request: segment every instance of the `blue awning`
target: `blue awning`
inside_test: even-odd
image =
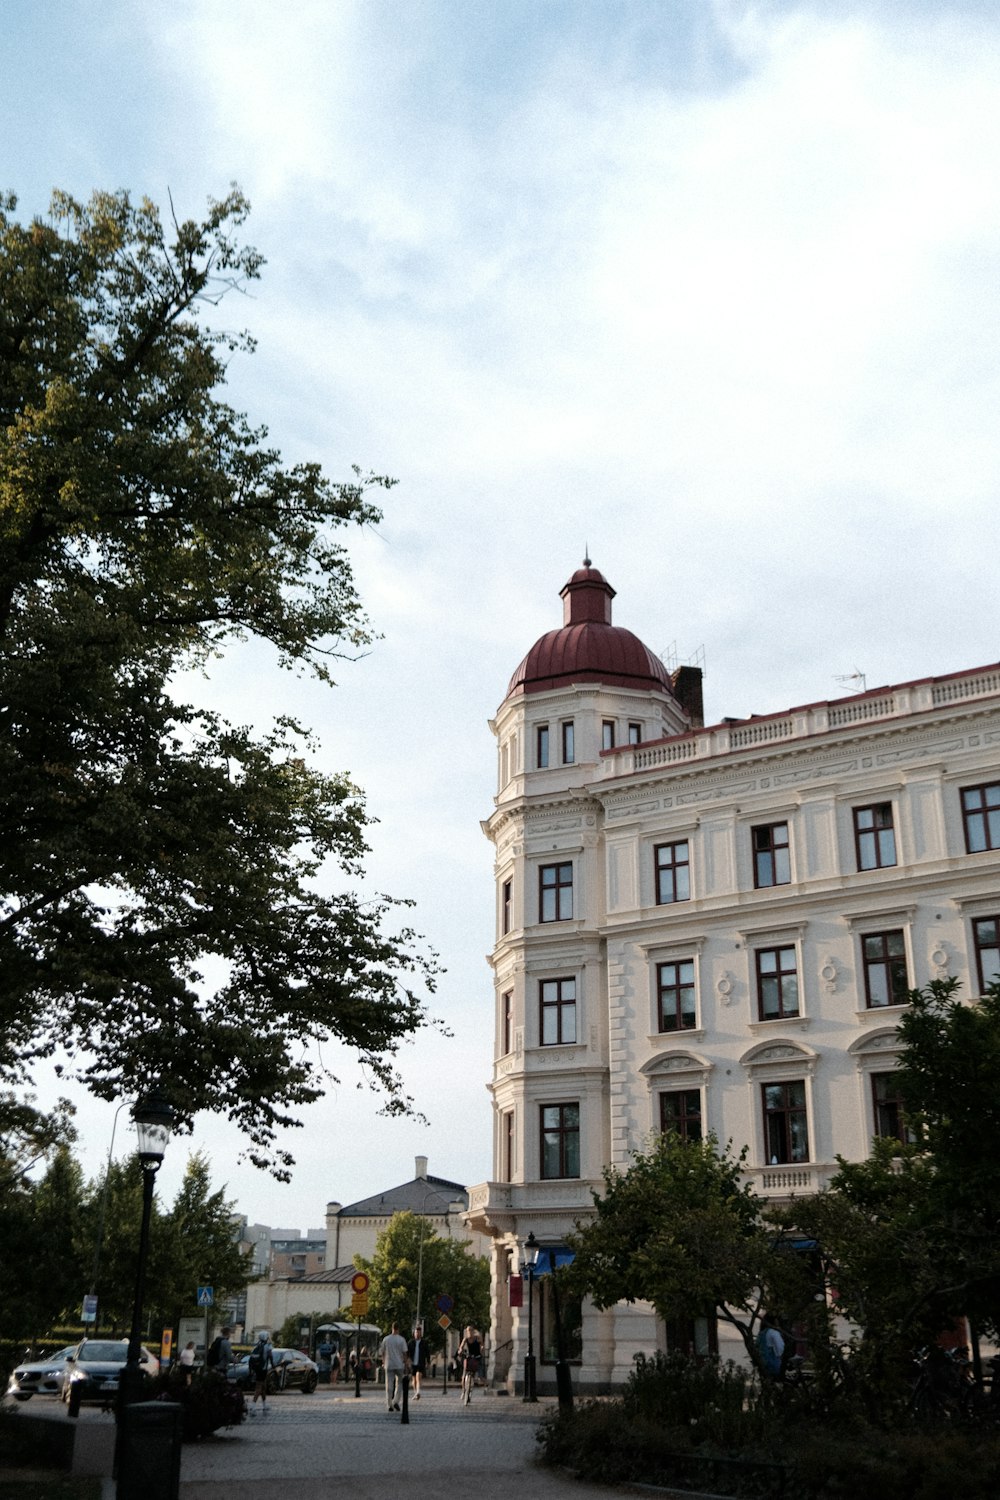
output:
[[[535,1270],[535,1275],[542,1275],[548,1273],[553,1269],[570,1264],[575,1259],[575,1252],[564,1244],[559,1245],[541,1245]]]

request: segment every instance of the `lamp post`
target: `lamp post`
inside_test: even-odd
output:
[[[528,1346],[524,1361],[523,1402],[537,1402],[536,1371],[533,1337],[533,1291],[534,1273],[540,1250],[532,1230],[525,1241],[522,1250],[522,1273],[526,1270],[528,1279]]]
[[[137,1270],[130,1337],[126,1364],[121,1376],[121,1400],[124,1405],[137,1400],[141,1392],[141,1330],[150,1221],[155,1176],[162,1162],[174,1119],[174,1110],[160,1093],[154,1090],[136,1103],[133,1114],[138,1136],[138,1156],[143,1175],[143,1204]]]

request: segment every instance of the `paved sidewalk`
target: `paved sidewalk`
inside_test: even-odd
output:
[[[480,1390],[465,1408],[455,1393],[425,1388],[421,1401],[410,1403],[408,1425],[402,1425],[400,1413],[386,1414],[382,1390],[365,1390],[360,1400],[338,1388],[305,1397],[293,1392],[268,1402],[266,1416],[258,1408],[239,1429],[183,1448],[180,1500],[231,1500],[249,1484],[282,1482],[294,1500],[327,1500],[346,1485],[354,1500],[385,1500],[386,1493],[405,1493],[410,1500],[441,1500],[441,1496],[467,1491],[487,1497],[505,1491],[531,1500],[609,1500],[616,1490],[581,1484],[564,1475],[535,1467],[536,1431],[541,1415],[555,1403],[544,1399],[535,1406]]]

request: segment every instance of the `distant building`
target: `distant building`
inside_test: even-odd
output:
[[[764,1198],[783,1199],[821,1189],[836,1168],[835,1158],[864,1159],[872,1138],[900,1133],[896,1030],[908,989],[953,974],[971,998],[1000,970],[1000,665],[927,679],[704,728],[699,670],[672,672],[629,631],[611,623],[612,587],[588,561],[563,588],[564,623],[537,641],[515,672],[495,719],[499,788],[485,830],[495,846],[496,938],[492,956],[496,1000],[493,1177],[471,1190],[468,1223],[492,1239],[494,1376],[517,1384],[526,1350],[527,1308],[510,1306],[509,1285],[529,1231],[543,1247],[534,1307],[540,1386],[551,1389],[555,1339],[547,1268],[567,1257],[566,1236],[591,1210],[606,1164],[623,1168],[660,1129],[749,1145],[748,1176]],[[579,1388],[600,1392],[625,1381],[636,1352],[666,1346],[667,1333],[648,1306],[619,1305],[603,1313],[587,1304],[564,1313]],[[736,1356],[740,1350],[707,1320],[674,1334],[687,1344]]]
[[[276,1329],[294,1312],[333,1311],[350,1303],[355,1256],[372,1259],[378,1235],[387,1228],[393,1214],[406,1210],[426,1219],[428,1233],[472,1242],[472,1254],[489,1254],[491,1239],[468,1229],[462,1218],[468,1207],[468,1191],[462,1184],[427,1175],[428,1158],[420,1155],[415,1159],[415,1177],[410,1181],[346,1206],[334,1201],[327,1205],[326,1231],[310,1231],[308,1240],[274,1242],[269,1279],[250,1285],[246,1296],[246,1327]]]

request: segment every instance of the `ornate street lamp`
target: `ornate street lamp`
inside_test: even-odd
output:
[[[121,1376],[121,1398],[123,1405],[137,1400],[141,1394],[141,1330],[152,1201],[155,1176],[162,1162],[174,1120],[174,1112],[169,1102],[155,1089],[137,1101],[133,1111],[138,1137],[138,1156],[143,1175],[143,1205],[137,1271],[130,1338],[126,1364]]]
[[[524,1242],[522,1249],[521,1265],[522,1275],[526,1272],[528,1280],[528,1339],[527,1352],[524,1359],[523,1402],[537,1402],[536,1371],[533,1337],[533,1292],[534,1274],[541,1247],[538,1244],[532,1230]]]

